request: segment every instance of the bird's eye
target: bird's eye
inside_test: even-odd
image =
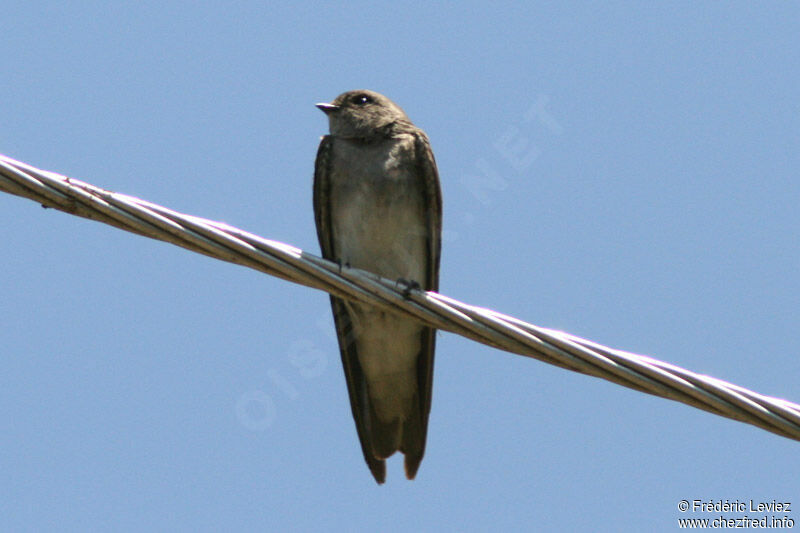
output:
[[[356,95],[353,100],[355,104],[360,106],[372,102],[372,98],[369,96],[365,94],[359,94],[361,95]]]

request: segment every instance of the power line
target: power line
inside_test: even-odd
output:
[[[410,291],[396,282],[359,269],[344,267],[286,244],[266,239],[226,224],[180,213],[134,197],[105,190],[87,183],[37,168],[0,155],[0,190],[36,201],[44,206],[105,223],[144,236],[168,242],[211,257],[249,267],[283,279],[325,291],[342,298],[371,304],[396,313],[411,316],[424,323],[502,350],[534,358],[566,369],[597,377],[643,392],[681,402],[718,415],[748,423],[785,437],[800,441],[800,405],[784,400],[759,394],[738,386],[648,357],[610,348],[566,333],[539,327],[491,310],[467,304],[434,292]]]

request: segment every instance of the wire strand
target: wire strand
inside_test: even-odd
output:
[[[0,190],[36,201],[44,206],[101,222],[147,237],[168,242],[198,253],[251,268],[290,281],[327,292],[339,297],[380,307],[388,311],[409,316],[430,326],[457,334],[483,344],[609,381],[638,391],[680,402],[714,414],[750,424],[791,439],[800,440],[800,404],[759,394],[739,386],[649,357],[618,350],[563,332],[539,327],[492,310],[470,305],[438,293],[413,290],[408,294],[396,282],[359,269],[344,267],[284,243],[267,239],[223,223],[185,214],[130,196],[113,192],[14,160],[0,154]]]

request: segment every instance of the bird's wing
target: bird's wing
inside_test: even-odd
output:
[[[429,141],[424,132],[418,130],[414,133],[415,141],[415,173],[422,182],[425,199],[423,203],[426,207],[426,234],[428,238],[428,261],[426,267],[426,280],[419,280],[425,290],[438,291],[441,248],[442,210],[442,199],[437,167]],[[412,479],[415,475],[424,454],[428,421],[431,404],[436,330],[427,326],[421,332],[421,347],[417,362],[417,373],[419,420],[420,426],[418,431],[411,431],[411,426],[406,424],[408,434],[404,434],[403,451],[405,455],[405,467],[407,478]]]
[[[330,296],[336,331],[349,394],[352,413],[366,463],[378,483],[385,482],[385,461],[376,458],[372,453],[370,435],[367,425],[369,410],[365,380],[358,358],[357,349],[353,336],[353,325],[344,301],[338,297]],[[334,261],[339,261],[334,245],[330,208],[330,168],[334,138],[330,136],[324,136],[320,144],[315,163],[315,171],[313,187],[313,201],[316,227],[323,258]]]

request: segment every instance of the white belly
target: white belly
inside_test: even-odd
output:
[[[423,188],[410,168],[397,164],[396,156],[409,148],[407,140],[399,139],[386,142],[365,152],[361,146],[357,157],[350,157],[348,146],[339,146],[344,159],[354,163],[334,165],[336,172],[331,177],[331,213],[333,244],[337,260],[346,265],[366,270],[393,280],[401,278],[425,284],[429,256]],[[420,347],[422,326],[412,320],[396,316],[373,307],[347,303],[353,325],[354,340],[358,343],[359,361],[365,374],[377,414],[386,421],[401,417],[408,412],[416,387],[416,360]]]

